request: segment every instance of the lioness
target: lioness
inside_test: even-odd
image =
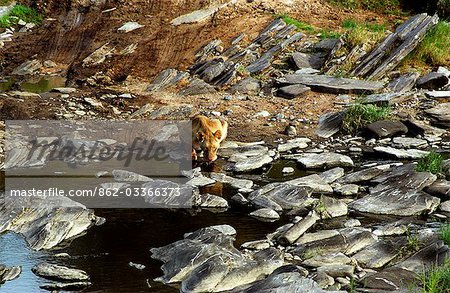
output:
[[[218,119],[210,119],[202,115],[198,115],[193,118],[192,123],[192,159],[197,161],[197,155],[196,150],[202,150],[207,161],[211,162],[217,160],[217,151],[220,146],[221,142],[224,141],[227,135],[228,125],[227,121],[222,121]]]

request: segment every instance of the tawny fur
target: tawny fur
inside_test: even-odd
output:
[[[202,115],[198,115],[193,118],[192,123],[192,159],[197,160],[196,150],[202,150],[204,154],[205,159],[211,162],[217,160],[217,150],[219,149],[220,145],[225,139],[227,135],[228,128],[228,124],[226,121],[222,121],[218,119],[210,119]]]

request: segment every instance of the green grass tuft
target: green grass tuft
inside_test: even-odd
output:
[[[419,275],[420,286],[423,288],[419,292],[428,293],[438,293],[449,292],[450,284],[450,260],[446,259],[443,266],[435,266],[431,268]]]
[[[387,28],[385,24],[369,23],[360,23],[355,20],[351,19],[347,19],[342,22],[342,27],[348,31],[347,36],[347,40],[350,45],[354,47],[355,46],[365,44],[371,44],[371,45],[375,44],[383,38],[385,34]]]
[[[19,4],[14,6],[8,14],[1,17],[0,20],[0,27],[4,27],[4,28],[12,26],[16,24],[20,19],[28,23],[40,24],[43,18],[35,9]]]
[[[357,103],[350,106],[347,110],[344,119],[343,118],[342,130],[347,133],[353,134],[362,128],[369,124],[377,121],[386,119],[390,117],[391,109],[387,106],[380,107],[375,105],[367,104],[363,104]]]
[[[311,34],[319,34],[321,39],[332,38],[340,38],[341,34],[338,32],[332,31],[329,29],[321,29],[309,24],[303,22],[293,18],[286,14],[276,16],[281,18],[285,23],[289,25],[293,25],[300,31]]]
[[[440,236],[442,240],[443,240],[446,245],[450,245],[450,222],[449,222],[442,224],[442,226],[440,228]]]
[[[442,172],[443,156],[433,151],[430,152],[430,153],[420,159],[416,167],[416,171],[419,172],[425,172],[427,171],[437,175],[440,175]]]
[[[408,63],[418,65],[432,65],[430,66],[446,65],[450,64],[450,23],[443,21],[439,21],[437,25],[430,31],[421,43],[410,55],[408,59]]]

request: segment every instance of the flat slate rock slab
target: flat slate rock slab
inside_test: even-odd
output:
[[[442,103],[433,108],[429,109],[425,111],[431,118],[434,125],[441,126],[445,127],[450,128],[450,103]]]
[[[380,92],[384,87],[384,83],[375,81],[369,81],[344,78],[340,78],[324,75],[300,74],[291,74],[277,80],[282,84],[302,84],[309,87],[313,90],[321,92],[339,94],[368,94]]]
[[[364,131],[366,136],[380,138],[390,137],[407,133],[408,129],[402,122],[398,121],[383,120],[372,123],[365,127]]]
[[[297,158],[297,162],[307,169],[331,168],[336,167],[352,167],[354,164],[351,158],[345,155],[329,152],[330,153],[314,154],[306,154],[302,155]]]

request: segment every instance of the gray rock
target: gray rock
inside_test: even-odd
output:
[[[297,138],[289,140],[285,143],[284,144],[280,144],[277,146],[277,150],[280,152],[284,152],[293,150],[294,149],[302,149],[306,148],[311,141],[311,139],[307,138],[299,137],[301,138]]]
[[[53,88],[52,91],[55,92],[56,92],[64,94],[68,94],[76,92],[77,90],[76,88],[66,87],[59,87],[57,88]]]
[[[428,144],[426,140],[416,138],[404,137],[394,137],[392,141],[395,145],[399,147],[408,149],[409,148],[414,148],[426,146]]]
[[[123,33],[127,33],[143,27],[145,26],[140,24],[136,22],[128,22],[124,24],[119,28],[118,27],[118,32]]]
[[[318,271],[313,277],[313,279],[316,283],[317,281],[318,286],[324,289],[325,289],[333,285],[334,285],[335,281],[333,277],[330,276],[324,272],[320,271]]]
[[[397,249],[405,244],[406,241],[403,237],[403,241],[399,241],[381,240],[365,248],[354,255],[353,258],[357,261],[359,266],[366,268],[377,269],[382,267],[386,265],[397,256],[401,252]]]
[[[434,196],[446,199],[450,199],[450,181],[449,181],[442,179],[436,181],[432,184],[424,188],[424,191]]]
[[[285,167],[282,169],[282,173],[285,174],[291,174],[295,172],[295,169],[291,167]]]
[[[425,95],[430,98],[437,99],[443,98],[442,99],[450,98],[450,91],[429,91],[431,92],[426,92]]]
[[[329,52],[335,48],[338,43],[340,43],[340,40],[335,38],[326,38],[328,39],[324,39],[319,42],[313,45],[315,50]]]
[[[439,207],[440,210],[444,212],[450,213],[450,200],[448,200],[446,201],[441,203]]]
[[[246,157],[241,160],[237,161],[233,167],[232,168],[233,171],[238,172],[247,172],[249,171],[258,169],[262,167],[267,164],[271,163],[273,160],[273,158],[267,154],[264,154],[260,156],[256,156]]]
[[[359,186],[355,184],[347,184],[334,188],[334,192],[338,194],[339,195],[346,196],[350,196],[357,195],[359,190]]]
[[[450,254],[448,247],[440,240],[430,244],[423,248],[413,255],[405,260],[395,265],[395,267],[404,269],[409,270],[418,274],[422,273],[424,269],[433,267],[437,265],[443,265],[445,260]]]
[[[288,99],[293,99],[301,96],[311,91],[311,88],[300,84],[293,84],[295,85],[290,85],[279,88],[277,92],[277,95]]]
[[[261,250],[269,248],[271,245],[271,243],[267,240],[259,240],[255,241],[252,241],[243,243],[241,246],[241,247],[245,249],[256,250]]]
[[[200,201],[198,206],[204,208],[228,208],[229,206],[227,201],[223,198],[219,196],[210,194],[201,194],[200,197]]]
[[[446,128],[450,128],[450,103],[441,103],[435,107],[427,110],[425,110],[425,113],[429,115],[433,124],[437,126],[441,126]]]
[[[251,203],[258,207],[266,207],[274,209],[277,211],[284,210],[288,210],[302,208],[312,204],[318,200],[311,198],[312,188],[301,186],[297,186],[287,183],[271,183],[249,194],[248,199]]]
[[[351,265],[334,264],[332,265],[328,265],[322,266],[317,268],[317,272],[322,272],[332,277],[353,277],[354,271],[354,267]]]
[[[168,68],[170,69],[166,69],[159,73],[149,86],[148,86],[146,90],[151,92],[155,91],[159,91],[168,88],[173,85],[174,85],[180,81],[188,76],[188,74],[189,73],[177,71],[179,70]]]
[[[317,70],[321,69],[325,62],[327,57],[328,53],[319,52],[317,53],[302,53],[296,52],[292,54],[291,59],[294,64],[296,67],[296,69],[309,68],[317,69]]]
[[[301,236],[319,220],[321,218],[313,211],[307,216],[303,219],[296,223],[285,232],[279,237],[278,238],[278,242],[283,245],[288,245],[294,243]]]
[[[83,281],[81,282],[59,282],[45,283],[39,286],[42,289],[54,292],[55,291],[78,291],[83,290],[92,285],[92,282]]]
[[[350,264],[352,261],[349,257],[344,254],[340,252],[336,252],[334,253],[330,253],[321,255],[317,255],[302,262],[302,265],[310,267],[318,267],[330,265],[343,265]],[[336,232],[336,236],[340,233]]]
[[[187,182],[185,183],[188,185],[199,187],[207,186],[215,183],[216,181],[210,178],[202,176],[198,176],[191,179]]]
[[[232,93],[248,94],[252,95],[256,95],[260,92],[261,88],[261,83],[262,82],[257,79],[251,77],[247,77],[236,84],[230,88],[229,92]]]
[[[13,70],[12,75],[31,75],[35,73],[42,68],[43,65],[41,61],[36,59],[32,60],[30,60],[23,63]]]
[[[386,105],[390,105],[395,103],[402,97],[402,93],[382,93],[380,94],[374,94],[367,96],[364,98],[362,103],[367,104],[375,104],[381,106]]]
[[[381,120],[370,124],[365,127],[365,131],[368,136],[378,138],[383,138],[390,137],[398,135],[405,134],[408,132],[408,129],[402,122],[398,121],[385,120]]]
[[[416,83],[416,82],[420,75],[419,73],[413,72],[414,73],[409,73],[405,74],[390,82],[387,86],[387,88],[393,92],[398,93],[408,92],[408,91],[412,90]]]
[[[338,94],[347,94],[351,93],[356,94],[371,93],[375,93],[382,90],[384,86],[384,84],[380,82],[370,81],[354,80],[356,79],[339,78],[323,75],[297,74],[291,74],[277,80],[279,83],[288,85],[291,84],[302,84],[311,88],[312,90],[322,92]]]
[[[413,149],[398,149],[390,147],[385,147],[379,146],[374,148],[374,150],[378,153],[392,157],[394,157],[400,159],[417,159],[421,158],[425,156],[430,152],[421,150]]]
[[[56,280],[69,281],[84,281],[89,280],[89,276],[87,275],[85,271],[77,269],[70,268],[58,265],[51,264],[43,262],[34,266],[31,271],[38,276],[48,279]]]
[[[156,280],[166,283],[172,283],[181,282],[182,291],[198,292],[231,290],[236,287],[251,283],[255,281],[262,275],[269,274],[279,267],[283,265],[283,258],[281,252],[276,249],[271,248],[256,252],[243,254],[233,247],[234,238],[223,233],[213,228],[210,227],[201,229],[189,234],[185,235],[184,239],[163,247],[151,249],[152,257],[163,262],[162,268],[164,275]]]
[[[295,243],[298,244],[304,244],[333,237],[341,234],[336,230],[321,230],[316,232],[310,233],[306,233],[297,239]],[[307,265],[304,263],[303,263],[303,264]]]
[[[235,194],[235,195],[231,197],[231,201],[232,200],[237,203],[241,205],[248,205],[249,203],[249,201],[240,193],[239,193]]]
[[[379,227],[373,231],[374,234],[378,236],[385,236],[402,235],[408,232],[408,228],[406,225],[401,223],[401,221],[397,222],[389,223],[389,224]]]
[[[198,78],[194,78],[190,80],[190,84],[179,93],[182,95],[193,95],[206,94],[215,93],[216,92],[215,88],[204,81]]]
[[[249,216],[254,217],[260,219],[272,221],[278,220],[280,218],[279,214],[275,211],[269,208],[263,208],[259,209],[250,213]]]
[[[330,153],[314,154],[305,154],[297,158],[297,162],[303,167],[307,169],[332,168],[335,167],[353,167],[353,162],[351,158],[345,155],[329,152]]]
[[[115,49],[114,46],[112,49],[109,45],[109,43],[107,43],[97,49],[82,61],[82,66],[85,67],[90,67],[98,65],[104,62],[106,59],[112,55]]]
[[[8,281],[14,280],[14,279],[18,278],[22,271],[22,267],[18,266],[7,267],[1,264],[0,265],[0,285]]]
[[[428,89],[433,90],[437,90],[443,87],[448,84],[449,80],[449,79],[444,73],[432,72],[425,75],[418,79],[416,85],[420,88]]]
[[[121,182],[145,182],[152,181],[152,179],[146,176],[141,175],[136,173],[124,170],[114,170],[113,169],[112,174],[113,175],[115,180]]]
[[[298,186],[306,187],[311,189],[313,193],[332,193],[333,191],[332,187],[318,175],[316,174],[306,176],[297,178],[286,182],[286,183]]]
[[[321,116],[319,120],[319,125],[316,131],[316,135],[323,138],[328,138],[339,132],[344,118],[345,116],[345,111],[341,111],[339,112],[327,113]]]
[[[249,189],[253,187],[253,181],[246,179],[242,179],[234,178],[230,176],[228,176],[222,173],[210,173],[210,177],[216,181],[223,183],[229,184],[233,187],[239,189]]]
[[[172,25],[176,26],[184,24],[189,24],[201,22],[211,17],[218,11],[222,8],[227,6],[230,2],[234,2],[233,1],[229,1],[222,4],[210,5],[212,6],[208,7],[203,9],[193,11],[189,13],[180,16],[172,20],[171,23]]]
[[[146,268],[146,266],[145,265],[131,262],[130,262],[127,264],[131,267],[135,268],[139,270],[142,270]]]
[[[363,279],[361,281],[365,288],[373,289],[384,292],[389,291],[401,290],[408,293],[411,287],[418,283],[417,275],[410,271],[404,269],[393,267],[391,267],[379,272],[369,275]]]
[[[346,204],[341,200],[325,196],[321,196],[321,202],[323,206],[324,211],[322,212],[321,213],[321,217],[324,218],[332,218],[337,217],[344,216],[348,214],[348,209],[347,204]]]
[[[334,182],[339,179],[345,175],[344,169],[340,167],[335,167],[335,168],[325,171],[319,174],[318,174],[320,178],[326,182],[326,183],[330,184]]]
[[[412,119],[407,120],[402,122],[408,127],[409,132],[413,135],[421,135],[421,136],[425,135],[439,137],[446,133],[446,131],[442,129],[431,126],[428,124],[424,123],[424,122],[413,119]]]
[[[351,203],[350,207],[356,211],[377,214],[383,214],[403,216],[409,216],[434,212],[440,203],[439,199],[431,196],[421,190],[422,188],[431,184],[436,180],[436,176],[427,172],[416,173],[411,167],[414,168],[413,164],[404,166],[392,169],[387,176],[382,175],[374,181],[382,181],[375,188],[371,189],[370,194]]]

